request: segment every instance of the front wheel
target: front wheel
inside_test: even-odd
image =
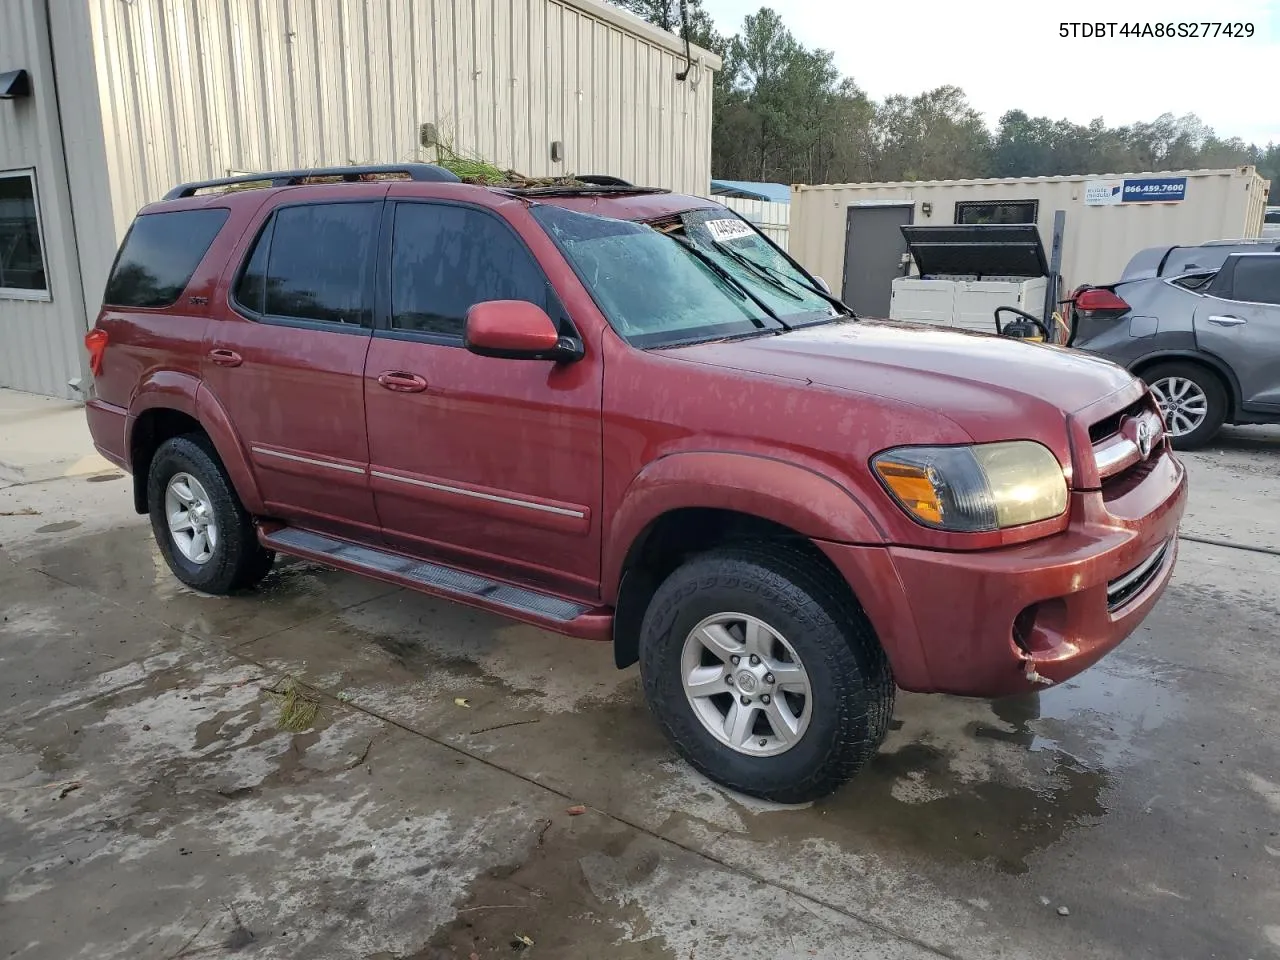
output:
[[[868,621],[842,582],[808,554],[782,545],[763,544],[721,549],[697,556],[675,571],[656,591],[642,626],[640,666],[648,705],[685,760],[706,776],[739,792],[782,803],[803,803],[828,795],[853,776],[879,748],[890,721],[895,690],[887,661]]]

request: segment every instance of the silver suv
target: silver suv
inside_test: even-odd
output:
[[[1220,241],[1193,247],[1163,247],[1144,250],[1133,256],[1120,281],[1112,285],[1080,287],[1071,297],[1069,346],[1113,359],[1149,383],[1161,404],[1173,444],[1182,450],[1206,445],[1224,424],[1280,423],[1280,241],[1270,238],[1258,240]]]

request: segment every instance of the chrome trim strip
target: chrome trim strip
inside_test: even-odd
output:
[[[300,463],[327,468],[349,473],[364,475],[364,468],[311,458],[256,446],[252,446],[250,451],[263,455]]]
[[[1136,444],[1124,437],[1116,435],[1094,447],[1094,455],[1100,479],[1104,479],[1121,471],[1141,459],[1140,452]]]
[[[1121,594],[1135,583],[1147,577],[1158,567],[1165,557],[1169,546],[1168,540],[1166,541],[1138,566],[1126,574],[1108,584],[1107,591],[1109,601],[1113,596]]]
[[[470,490],[418,479],[399,476],[372,469],[371,476],[379,478],[427,488],[442,492],[554,514],[583,520],[587,516],[584,512]]]

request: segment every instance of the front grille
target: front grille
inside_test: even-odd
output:
[[[1171,544],[1166,541],[1139,565],[1123,575],[1109,582],[1107,588],[1108,610],[1112,612],[1122,607],[1145,589],[1159,575]]]
[[[1089,433],[1091,443],[1095,445],[1119,433],[1121,422],[1127,417],[1139,416],[1150,408],[1146,395],[1127,407],[1105,418],[1090,426]]]
[[[1137,401],[1090,426],[1089,433],[1099,478],[1104,489],[1119,483],[1128,487],[1131,473],[1148,471],[1152,462],[1165,447],[1165,432],[1163,420],[1154,400],[1149,393]],[[1149,444],[1145,455],[1139,441],[1145,432]]]

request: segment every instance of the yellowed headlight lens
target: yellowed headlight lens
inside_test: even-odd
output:
[[[1067,489],[1062,468],[1051,452],[1039,444],[1020,441],[979,445],[972,448],[974,455],[986,476],[996,510],[998,526],[1002,528],[1016,526],[1058,516],[1067,508]]]

